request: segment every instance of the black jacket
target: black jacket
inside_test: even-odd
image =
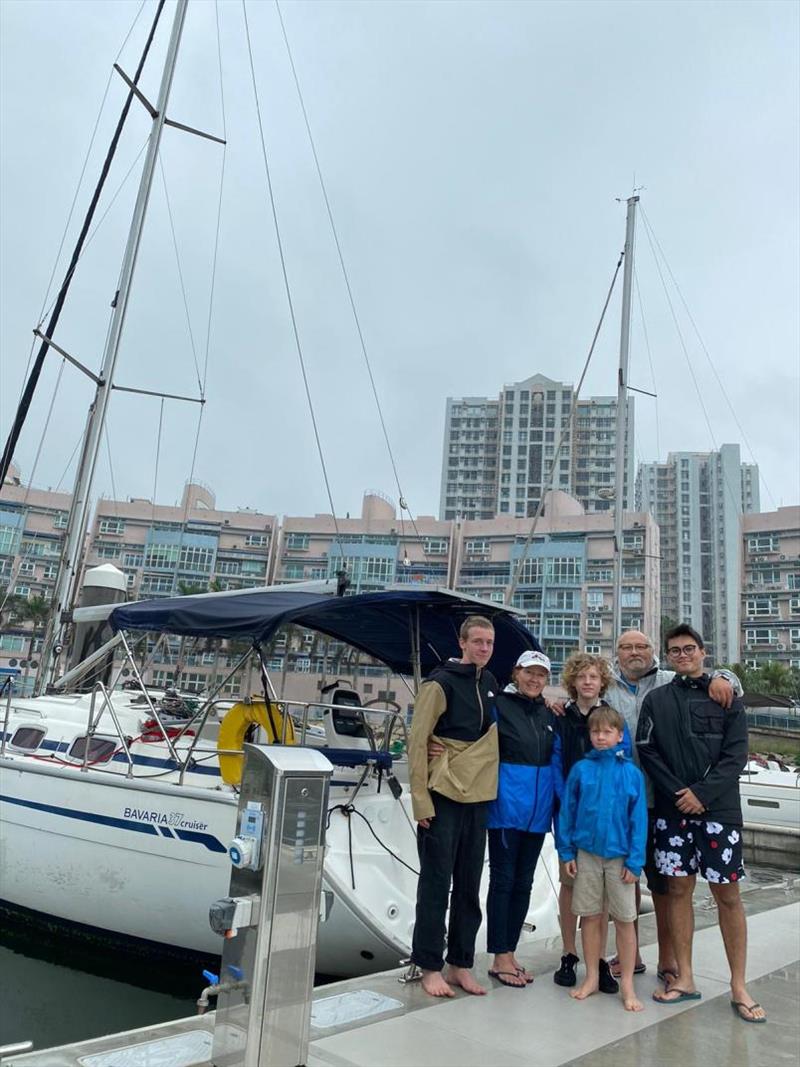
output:
[[[517,692],[502,691],[495,699],[498,729],[500,762],[541,767],[550,765],[555,741],[555,717],[541,697],[530,699]]]
[[[705,675],[696,679],[676,675],[672,682],[648,693],[643,703],[638,723],[636,743],[642,767],[649,776],[654,786],[656,815],[673,818],[681,814],[675,806],[675,792],[688,786],[705,806],[704,819],[742,826],[742,817],[738,778],[747,761],[748,738],[745,708],[737,697],[728,711],[708,696],[709,677]]]
[[[588,715],[584,716],[575,702],[571,700],[565,706],[563,716],[558,716],[556,725],[561,741],[561,755],[565,782],[575,763],[582,759],[591,748],[591,744],[588,731]],[[600,700],[596,706],[607,706],[606,701]]]
[[[494,703],[498,687],[494,677],[488,670],[454,660],[446,662],[432,672],[426,680],[437,682],[444,692],[447,700],[447,708],[436,723],[436,734],[440,737],[463,741],[472,742],[484,734],[495,719]]]

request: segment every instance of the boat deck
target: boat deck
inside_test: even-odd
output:
[[[521,990],[492,985],[486,998],[460,994],[448,1001],[431,1001],[417,983],[401,985],[396,970],[317,988],[307,1067],[392,1067],[398,1065],[480,1067],[488,1063],[501,1067],[577,1065],[636,1067],[722,1063],[738,1067],[795,1065],[800,1055],[800,878],[790,875],[770,885],[751,887],[743,896],[749,919],[748,981],[751,994],[764,1005],[770,1019],[766,1025],[749,1025],[736,1018],[729,1005],[728,972],[715,912],[705,885],[696,892],[695,976],[704,999],[670,1007],[658,1005],[650,999],[655,986],[654,916],[641,917],[642,953],[648,972],[636,978],[636,988],[646,1007],[642,1013],[626,1013],[617,997],[598,995],[582,1003],[573,1000],[550,980],[559,958],[559,945],[536,943],[520,958],[539,976],[534,984]],[[207,1066],[214,1015],[210,1014],[2,1060],[6,1067],[137,1067],[154,1062],[155,1041],[162,1055],[169,1049],[169,1058],[157,1060],[178,1067]],[[370,1002],[380,1010],[358,1020],[342,1021],[345,1015]],[[479,957],[477,972],[485,975],[487,957]],[[341,1009],[337,1024],[330,1013],[333,1006]]]

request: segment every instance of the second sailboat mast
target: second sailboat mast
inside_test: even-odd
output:
[[[612,641],[617,642],[621,629],[624,508],[625,504],[625,477],[627,465],[627,447],[633,449],[633,440],[626,442],[628,421],[627,416],[628,372],[631,310],[631,297],[633,274],[636,207],[640,198],[636,194],[627,200],[626,233],[624,251],[624,265],[617,403],[616,442],[616,464],[614,498],[614,568]]]

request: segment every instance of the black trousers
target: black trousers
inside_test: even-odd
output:
[[[490,870],[490,879],[487,900],[487,948],[490,953],[497,954],[515,951],[528,909],[535,870],[544,839],[544,833],[532,833],[514,829],[505,828],[488,830]]]
[[[417,892],[416,919],[412,943],[412,961],[424,970],[441,970],[444,964],[445,920],[449,900],[450,911],[447,932],[447,964],[470,969],[474,963],[475,942],[481,919],[479,892],[485,852],[488,802],[460,803],[434,792],[435,814],[428,829],[418,826],[417,834],[420,869]]]

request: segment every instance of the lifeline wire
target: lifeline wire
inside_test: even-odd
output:
[[[333,499],[311,394],[299,333],[289,281],[267,154],[259,99],[255,74],[252,47],[247,12],[246,0],[242,0],[242,5],[247,42],[250,70],[255,102],[263,160],[285,291],[290,314],[296,349],[299,362],[327,495],[331,509],[340,554],[344,564],[344,549]]]

